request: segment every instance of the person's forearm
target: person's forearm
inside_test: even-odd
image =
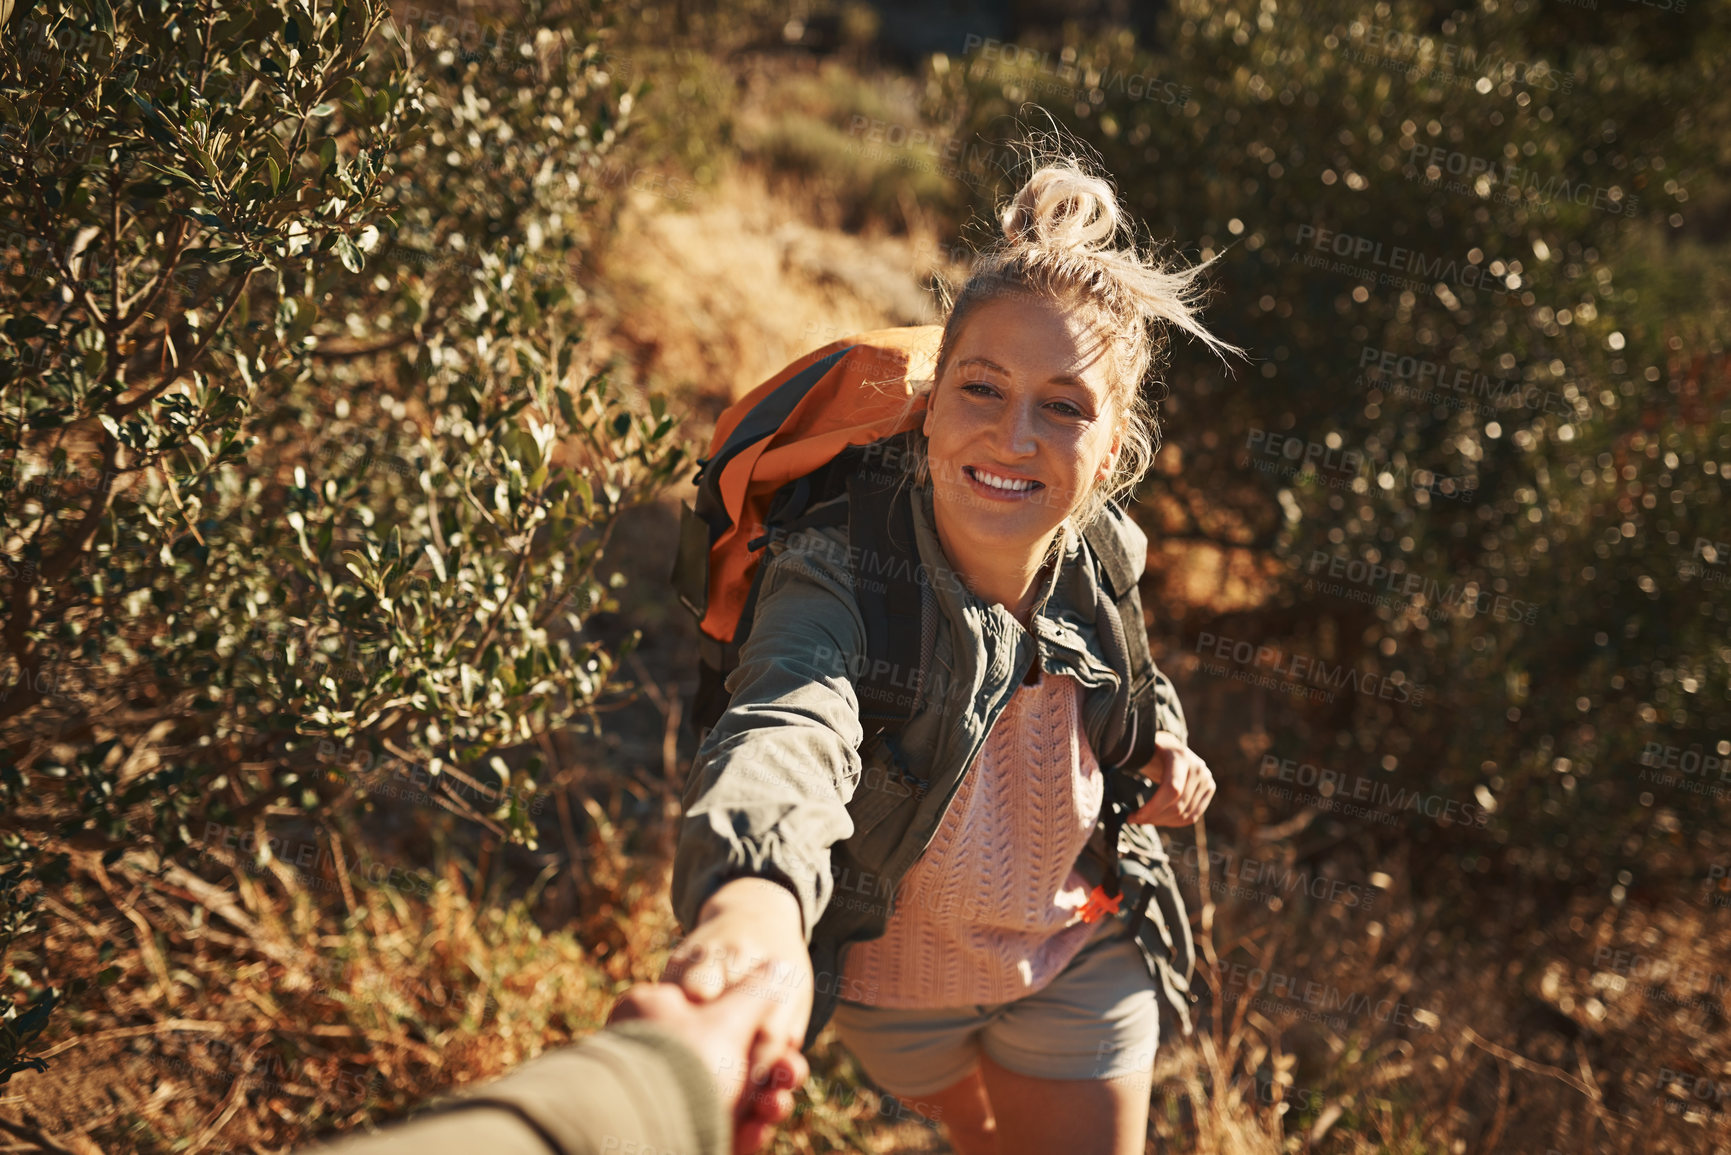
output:
[[[686,1044],[650,1023],[629,1023],[598,1032],[580,1044],[553,1051],[492,1082],[473,1087],[417,1119],[368,1135],[344,1137],[310,1155],[521,1155],[598,1155],[610,1151],[651,1151],[685,1155],[723,1155],[731,1144],[730,1107],[720,1102],[702,1058]]]
[[[330,1145],[309,1150],[303,1155],[438,1155],[442,1152],[485,1152],[489,1155],[560,1155],[522,1116],[511,1110],[489,1105],[482,1105],[456,1110],[445,1109],[372,1133],[355,1134],[332,1140]]]
[[[705,921],[720,914],[738,911],[754,918],[786,924],[801,936],[805,937],[801,907],[798,898],[790,888],[772,879],[752,876],[734,878],[722,884],[703,905],[699,916]]]

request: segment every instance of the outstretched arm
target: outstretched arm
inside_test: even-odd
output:
[[[774,1042],[798,1051],[810,1016],[813,980],[807,944],[831,896],[830,847],[854,832],[847,805],[859,780],[861,731],[857,699],[848,675],[863,650],[864,628],[854,601],[845,531],[816,531],[790,539],[765,563],[752,630],[729,682],[730,706],[702,743],[687,788],[672,885],[673,910],[688,936],[672,951],[665,976],[697,1000],[712,998],[730,987],[756,958],[768,960],[786,997],[785,1010],[774,1022]]]
[[[772,1127],[792,1113],[791,1089],[810,1073],[798,1051],[781,1062],[754,1069],[746,1058],[775,1005],[766,967],[759,967],[745,984],[709,1004],[693,1004],[677,987],[642,983],[626,992],[610,1016],[610,1026],[579,1044],[557,1049],[494,1081],[468,1090],[409,1122],[373,1134],[346,1138],[308,1155],[591,1155],[622,1151],[671,1152],[680,1155],[720,1155],[757,1152]]]

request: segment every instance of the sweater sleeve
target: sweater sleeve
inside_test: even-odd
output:
[[[739,876],[765,877],[786,886],[798,898],[807,942],[833,893],[829,848],[854,832],[847,807],[861,774],[859,706],[850,676],[864,650],[864,627],[853,597],[845,530],[823,529],[795,536],[765,564],[751,633],[741,649],[739,667],[726,679],[730,706],[702,742],[688,780],[671,883],[675,916],[687,931],[696,925],[703,902],[724,882]]]
[[[731,1119],[698,1055],[679,1039],[650,1023],[637,1021],[602,1030],[583,1042],[541,1056],[501,1078],[466,1091],[406,1123],[316,1148],[310,1155],[586,1155],[619,1152],[665,1155],[726,1155],[731,1149]]]

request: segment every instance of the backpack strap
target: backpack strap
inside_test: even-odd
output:
[[[748,543],[752,550],[764,549],[772,540],[810,529],[846,525],[853,558],[853,593],[866,631],[864,659],[853,676],[865,740],[886,739],[899,767],[908,770],[900,749],[900,736],[917,711],[934,647],[939,610],[917,550],[911,501],[898,472],[867,462],[868,447],[853,447],[821,468],[784,486],[774,498],[765,521],[765,533]],[[740,646],[750,633],[765,566],[758,565],[734,642],[721,643],[700,632],[699,684],[692,708],[692,727],[700,734],[719,720],[731,699],[724,686],[726,674],[738,665]]]
[[[876,732],[888,737],[900,763],[899,738],[917,711],[926,683],[936,634],[937,603],[918,550],[910,495],[899,470],[869,468],[853,470],[848,479],[848,521],[855,596],[865,630],[866,660],[855,681],[862,726],[868,739]]]
[[[1160,726],[1155,712],[1157,680],[1137,586],[1137,570],[1111,520],[1125,516],[1114,508],[1101,513],[1083,533],[1097,561],[1103,588],[1096,618],[1110,665],[1128,676],[1119,693],[1124,702],[1111,729],[1100,761],[1110,768],[1140,769],[1157,749],[1154,738]]]
[[[1154,738],[1159,729],[1157,682],[1137,587],[1139,568],[1129,554],[1114,521],[1126,515],[1110,505],[1086,527],[1083,535],[1096,560],[1101,594],[1096,610],[1096,621],[1107,662],[1123,676],[1118,701],[1097,755],[1107,774],[1108,787],[1104,819],[1109,868],[1102,886],[1108,899],[1119,895],[1122,881],[1115,867],[1119,835],[1147,788],[1137,772],[1151,760],[1158,748]]]

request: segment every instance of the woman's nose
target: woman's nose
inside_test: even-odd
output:
[[[1003,406],[994,432],[998,448],[1006,458],[1024,457],[1033,455],[1037,448],[1033,416],[1028,406],[1018,403]]]

